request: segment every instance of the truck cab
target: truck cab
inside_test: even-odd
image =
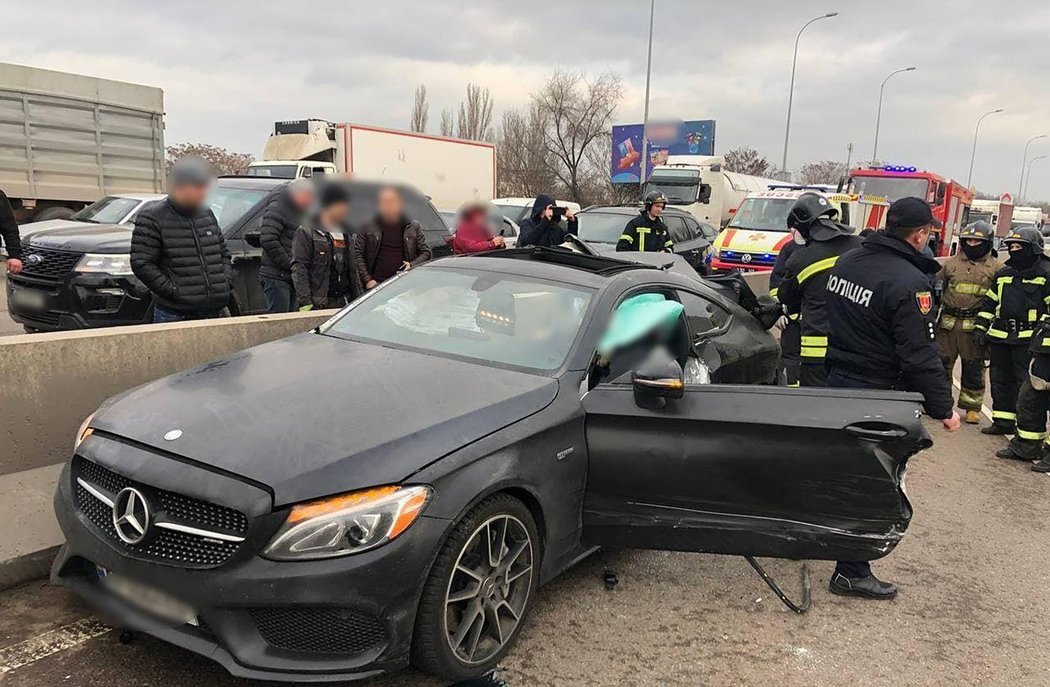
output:
[[[779,183],[775,180],[725,171],[725,158],[721,156],[674,155],[667,157],[667,164],[653,168],[645,192],[658,191],[669,197],[669,205],[690,213],[700,221],[718,227],[723,227],[730,221],[747,194],[767,189],[769,185]]]

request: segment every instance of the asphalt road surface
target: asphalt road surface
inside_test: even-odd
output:
[[[905,539],[890,556],[876,564],[877,574],[900,584],[902,593],[893,601],[861,601],[831,596],[826,587],[833,563],[812,563],[813,603],[805,617],[787,611],[741,558],[675,553],[601,551],[541,590],[524,631],[503,664],[501,675],[510,686],[774,685],[781,687],[820,685],[981,685],[1042,686],[1050,684],[1050,548],[1046,544],[1050,519],[1050,478],[1031,472],[1026,464],[993,458],[1004,439],[980,435],[972,425],[951,436],[929,423],[937,446],[913,459],[907,485],[916,513]],[[0,595],[0,684],[39,687],[58,685],[110,685],[129,687],[193,683],[197,687],[243,687],[251,683],[234,679],[210,661],[144,636],[127,646],[68,592],[39,582]],[[800,596],[799,562],[766,561],[768,570],[792,596]],[[443,687],[416,672],[408,671],[364,684],[368,687]],[[620,583],[610,592],[601,581],[606,568],[618,571]]]
[[[0,336],[25,333],[22,325],[15,322],[9,317],[8,310],[6,292],[6,272],[0,264]]]

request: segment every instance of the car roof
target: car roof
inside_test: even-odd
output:
[[[471,268],[548,279],[565,283],[598,288],[606,284],[610,278],[627,271],[660,270],[657,266],[611,257],[584,254],[562,249],[532,246],[524,248],[511,248],[436,261],[434,266]]]

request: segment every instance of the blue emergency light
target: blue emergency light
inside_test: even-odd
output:
[[[894,173],[913,173],[917,171],[917,167],[911,166],[887,165],[882,168],[883,171]]]

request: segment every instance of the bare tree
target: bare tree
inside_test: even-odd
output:
[[[729,151],[724,154],[726,171],[756,176],[767,176],[773,172],[772,166],[766,158],[758,153],[754,148],[744,146]]]
[[[453,114],[451,109],[443,109],[441,113],[440,126],[440,133],[442,136],[451,137],[453,134]]]
[[[200,157],[207,161],[218,175],[230,175],[243,174],[255,159],[253,155],[244,153],[233,153],[224,148],[208,144],[200,144],[183,143],[166,146],[166,164],[168,169],[177,161],[185,157]]]
[[[814,162],[803,165],[799,171],[799,181],[803,184],[836,184],[847,174],[846,165],[840,162],[828,160]]]
[[[509,196],[534,197],[542,193],[546,194],[555,193],[556,178],[552,172],[551,157],[545,146],[545,132],[546,124],[543,114],[534,102],[527,111],[512,109],[504,112],[497,138],[497,172],[499,195],[505,197]]]
[[[410,130],[414,132],[425,133],[427,128],[429,111],[429,107],[427,97],[427,89],[425,84],[420,84],[416,87],[411,119]]]
[[[466,100],[460,104],[457,122],[457,136],[462,139],[475,140],[492,140],[491,124],[492,124],[493,101],[490,90],[469,82],[466,92]]]
[[[588,185],[593,188],[594,174],[608,174],[608,169],[596,168],[588,159],[588,151],[600,137],[609,133],[613,115],[622,97],[623,89],[620,76],[607,72],[588,82],[582,74],[556,71],[533,98],[546,121],[545,146],[552,156],[552,172],[565,188],[572,200],[584,204]]]

